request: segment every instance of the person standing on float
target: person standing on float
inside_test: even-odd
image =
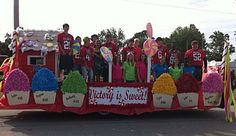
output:
[[[66,74],[66,75],[72,70],[73,66],[73,56],[72,47],[74,40],[73,36],[72,35],[68,33],[69,29],[69,24],[65,23],[64,25],[63,23],[63,29],[64,31],[57,36],[57,39],[59,51],[59,70],[61,75]]]
[[[195,67],[195,74],[194,74],[196,79],[199,81],[203,80],[202,79],[202,70],[203,64],[204,66],[204,73],[208,72],[207,71],[207,60],[205,51],[199,48],[198,45],[198,41],[195,40],[191,42],[192,48],[186,51],[184,56],[185,60],[186,61],[190,61],[190,65]],[[204,64],[203,63],[204,61]]]
[[[165,44],[164,46],[163,39],[161,37],[157,37],[159,38],[156,38],[157,46],[158,46],[158,50],[154,56],[152,58],[152,64],[156,64],[161,61],[159,60],[165,58],[166,59],[167,52],[167,48]]]

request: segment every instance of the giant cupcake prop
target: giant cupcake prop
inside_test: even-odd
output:
[[[52,71],[51,71],[47,68],[42,68],[33,76],[32,83],[32,90],[34,95],[35,103],[38,104],[53,104],[55,103],[56,93],[58,89],[58,84],[57,79],[53,73]]]
[[[223,80],[222,79],[219,73],[207,73],[204,77],[202,87],[203,94],[204,106],[219,106],[221,101],[222,95],[224,88]]]
[[[6,94],[8,101],[9,105],[15,105],[24,104],[28,104],[30,91],[30,86],[29,79],[25,73],[19,69],[14,69],[14,70],[10,72],[6,79],[3,90],[4,94]]]
[[[177,89],[178,93],[177,94],[180,106],[183,107],[192,107],[197,106],[198,102],[198,95],[199,85],[197,80],[190,74],[183,74],[177,81]]]
[[[152,90],[153,96],[153,103],[155,107],[164,108],[170,108],[173,100],[174,95],[176,95],[177,91],[174,81],[170,75],[166,73],[164,73],[154,82]]]
[[[84,79],[80,74],[78,71],[73,71],[75,72],[70,72],[66,79],[64,80],[62,84],[62,89],[61,87],[63,94],[63,104],[67,107],[81,107],[83,103],[84,97],[87,91],[87,85]]]

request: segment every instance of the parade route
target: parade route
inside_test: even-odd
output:
[[[208,111],[193,110],[179,111],[164,111],[153,113],[148,113],[136,116],[127,116],[111,114],[104,116],[97,114],[97,113],[85,115],[79,115],[67,112],[61,113],[51,113],[46,111],[38,110],[0,110],[0,136],[236,136],[236,130],[235,123],[228,123],[224,120],[225,114],[223,110],[218,108]]]

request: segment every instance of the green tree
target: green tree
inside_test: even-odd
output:
[[[206,47],[207,57],[209,61],[213,60],[220,61],[222,60],[222,56],[224,48],[224,44],[225,42],[229,42],[229,35],[227,34],[225,34],[219,31],[214,31],[216,32],[212,32],[214,33],[209,37],[211,41],[210,43],[206,44]],[[233,45],[230,45],[230,53],[234,52],[234,48]]]
[[[140,41],[140,45],[144,45],[142,44],[146,41],[144,40],[147,40],[148,37],[146,33],[146,30],[143,30],[143,31],[135,33],[133,37],[131,38],[138,38]]]
[[[170,36],[171,44],[173,44],[177,47],[175,48],[180,51],[181,55],[182,59],[186,50],[187,51],[190,47],[191,49],[191,41],[196,40],[199,42],[199,47],[205,49],[205,46],[206,42],[204,34],[199,31],[194,24],[190,24],[190,26],[188,27],[179,27],[174,30]]]
[[[0,54],[3,55],[11,56],[12,54],[8,47],[9,43],[10,45],[12,41],[11,34],[7,33],[6,33],[5,37],[5,41],[4,42],[0,42]]]
[[[9,44],[11,44],[12,39],[10,34],[8,32],[5,36],[5,41],[3,42],[0,41],[0,56],[1,54],[0,59],[0,65],[1,65],[5,58],[12,56],[12,54],[8,47]]]
[[[124,42],[125,42],[125,38],[124,31],[120,28],[117,30],[113,27],[109,29],[105,29],[101,31],[98,35],[99,39],[102,43],[104,43],[106,39],[105,38],[106,35],[109,34],[114,38],[118,39],[117,40],[119,48],[120,46],[121,48]]]

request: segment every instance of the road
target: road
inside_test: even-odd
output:
[[[87,115],[79,115],[67,112],[63,113],[54,113],[38,110],[0,110],[0,136],[236,136],[236,123],[228,123],[224,121],[225,116],[224,111],[220,109],[215,109],[208,111],[191,110],[185,111],[165,111],[153,113],[147,113],[142,115],[134,116],[127,116],[111,114],[104,116],[95,113]]]

